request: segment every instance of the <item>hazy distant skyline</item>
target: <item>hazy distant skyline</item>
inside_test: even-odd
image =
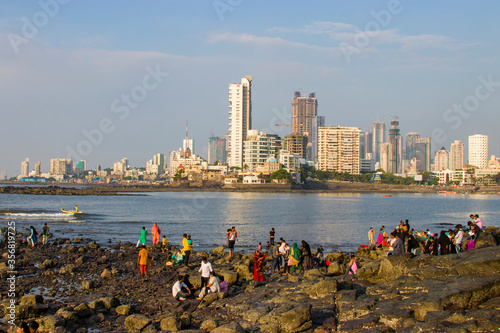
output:
[[[393,114],[399,116],[401,133],[414,132],[434,138],[433,152],[443,146],[448,150],[453,140],[462,140],[467,147],[469,134],[489,135],[490,154],[499,155],[500,89],[499,1],[445,1],[395,1],[335,2],[219,0],[190,2],[180,1],[149,2],[42,0],[38,2],[0,2],[0,170],[6,170],[9,177],[19,174],[22,160],[30,158],[30,171],[41,160],[42,172],[48,172],[50,158],[65,158],[71,149],[90,148],[84,157],[90,170],[97,164],[107,167],[126,156],[132,167],[142,166],[157,153],[167,154],[181,146],[185,133],[185,122],[189,119],[189,133],[196,143],[196,152],[206,159],[209,133],[224,137],[229,128],[228,84],[238,82],[246,75],[252,75],[252,128],[285,136],[291,127],[274,127],[274,123],[291,123],[291,103],[295,89],[304,94],[315,91],[318,102],[318,115],[325,116],[327,125],[356,126],[367,132],[374,120],[385,118],[388,127]],[[92,144],[85,133],[106,132]]]

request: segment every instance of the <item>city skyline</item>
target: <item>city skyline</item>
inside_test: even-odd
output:
[[[73,161],[86,160],[90,170],[97,164],[109,166],[127,155],[133,167],[143,166],[158,151],[165,154],[179,147],[184,136],[184,121],[189,118],[191,137],[197,144],[195,153],[207,159],[210,130],[222,138],[227,132],[227,85],[248,74],[253,75],[252,96],[252,129],[284,136],[291,133],[290,128],[273,126],[277,123],[291,123],[293,91],[315,92],[320,104],[318,114],[326,118],[325,125],[355,126],[366,132],[377,118],[389,121],[393,115],[398,115],[401,133],[416,132],[433,139],[432,154],[442,146],[448,148],[457,139],[467,144],[469,135],[480,133],[489,137],[489,155],[499,155],[500,77],[496,64],[499,51],[497,14],[500,4],[489,0],[481,6],[465,1],[420,2],[402,1],[379,1],[367,3],[318,2],[313,5],[301,1],[267,3],[241,2],[221,9],[214,6],[212,1],[200,1],[197,7],[180,2],[158,3],[153,5],[107,2],[105,6],[96,2],[78,3],[46,0],[40,3],[57,3],[49,9],[39,3],[0,3],[0,96],[3,103],[0,127],[0,171],[4,170],[9,177],[19,173],[19,165],[27,156],[32,161],[41,161],[43,171],[47,171],[49,159],[70,157],[70,151],[85,152]],[[48,19],[42,22],[33,20],[39,17]]]

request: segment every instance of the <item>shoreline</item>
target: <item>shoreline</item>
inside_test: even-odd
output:
[[[361,266],[357,272],[357,280],[345,277],[346,253],[339,251],[324,254],[332,264],[328,267],[319,267],[285,276],[270,272],[272,260],[269,256],[265,259],[264,282],[253,281],[253,254],[235,253],[235,259],[228,261],[225,246],[192,253],[189,268],[182,265],[165,266],[166,257],[158,246],[148,245],[153,263],[148,270],[149,280],[141,283],[135,244],[125,243],[105,247],[90,239],[51,238],[49,245],[29,247],[19,235],[16,240],[16,319],[25,321],[35,320],[41,325],[40,332],[88,332],[87,328],[101,332],[129,331],[134,332],[151,332],[190,329],[199,332],[298,332],[314,330],[318,332],[387,332],[402,331],[406,332],[451,330],[470,331],[489,331],[500,329],[497,306],[500,299],[500,229],[488,227],[479,237],[474,250],[461,253],[441,256],[421,255],[386,256],[387,248],[375,249],[358,249],[357,256]],[[199,287],[201,280],[197,272],[202,256],[207,256],[217,273],[225,278],[230,286],[229,292],[208,294],[201,302],[191,298],[181,302],[172,298],[171,289],[177,274],[189,273],[191,282]],[[8,286],[4,283],[0,288],[2,299],[1,309],[8,319]],[[1,258],[0,273],[3,279],[8,276],[8,269]],[[2,322],[0,329],[8,329],[7,322]],[[7,253],[6,245],[1,245],[2,253]]]

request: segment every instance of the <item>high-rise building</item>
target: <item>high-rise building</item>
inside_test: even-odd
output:
[[[126,158],[124,158],[118,162],[116,162],[114,163],[113,172],[118,173],[123,173],[127,171],[128,169],[128,159]]]
[[[480,169],[484,169],[488,168],[489,154],[488,140],[488,136],[484,135],[477,134],[475,135],[469,136],[469,147],[468,145],[469,153],[469,164],[474,166]]]
[[[55,175],[68,175],[73,173],[73,163],[71,159],[66,159],[59,158],[55,159],[51,159],[50,162],[50,174]]]
[[[306,159],[307,155],[308,137],[303,135],[295,135],[291,134],[293,135],[286,135],[283,141],[283,149],[288,151],[292,154],[296,154],[300,156],[301,159]]]
[[[431,140],[429,136],[425,138],[421,138],[417,139],[416,148],[416,165],[417,171],[422,172],[426,172],[424,171],[431,172]]]
[[[416,132],[410,132],[406,134],[406,151],[405,158],[407,161],[411,161],[412,159],[416,157],[416,145],[417,141],[420,137],[420,134]]]
[[[441,171],[449,169],[449,154],[447,150],[443,147],[440,150],[435,152],[435,157],[434,162],[435,160],[434,167],[434,171]]]
[[[244,143],[244,163],[248,168],[248,170],[253,171],[259,166],[263,166],[267,159],[272,158],[276,156],[278,142],[280,138],[276,135],[269,135],[263,131],[259,133],[257,129],[253,129],[248,131],[247,138]]]
[[[229,113],[230,117],[229,130],[229,138],[228,161],[228,165],[243,168],[243,159],[244,141],[247,136],[247,131],[251,129],[251,113],[252,109],[251,100],[251,92],[252,76],[248,75],[241,79],[241,83],[235,83],[229,84]]]
[[[309,141],[308,145],[311,144],[311,153],[308,159],[308,161],[312,161],[316,164],[317,164],[318,156],[318,129],[325,126],[325,117],[323,116],[313,116],[311,122],[311,132],[309,136]]]
[[[149,160],[146,165],[146,173],[148,174],[152,174],[161,175],[165,173],[166,165],[166,158],[164,154],[160,153],[159,153],[155,155],[154,155],[152,160]]]
[[[21,164],[21,177],[28,177],[29,175],[29,158],[26,158]]]
[[[464,165],[464,144],[459,140],[455,140],[451,145],[450,152],[449,169],[453,170],[454,171],[458,170],[462,170]]]
[[[194,140],[188,136],[188,121],[186,121],[186,136],[183,140],[183,149],[185,150],[189,148],[192,154],[193,152],[194,154]]]
[[[384,170],[386,172],[391,172],[390,167],[391,169],[390,158],[392,155],[392,146],[391,144],[386,142],[387,143],[382,143],[380,147],[380,168]]]
[[[386,142],[386,135],[385,122],[383,121],[381,122],[377,121],[372,124],[373,140],[373,157],[375,161],[376,162],[380,162],[380,152],[381,144]]]
[[[305,133],[310,134],[312,130],[312,118],[317,116],[317,112],[318,102],[314,92],[310,93],[308,97],[304,96],[301,96],[300,92],[295,91],[293,100],[292,101],[292,135],[304,135]]]
[[[226,149],[226,139],[221,137],[213,136],[209,138],[208,149],[208,161],[209,165],[213,165],[217,160],[221,164],[225,164],[227,160]]]
[[[87,170],[86,160],[85,162],[85,160],[81,160],[77,162],[76,167],[77,168],[81,169],[81,171],[83,171]]]
[[[373,132],[366,132],[365,135],[365,158],[367,159],[370,157],[368,156],[373,156]]]
[[[361,159],[365,159],[366,155],[366,132],[361,132],[360,135],[360,157]]]
[[[400,132],[399,123],[396,116],[395,120],[391,121],[391,128],[388,134],[388,141],[391,146],[391,154],[389,157],[389,172],[397,174],[402,174],[402,138]]]
[[[41,165],[40,161],[37,161],[35,165],[34,172],[36,177],[39,177],[41,174]]]
[[[359,139],[360,129],[355,127],[336,127],[331,126],[327,127],[319,127],[318,152],[318,169],[321,170],[328,171],[347,172],[353,174],[360,174]]]

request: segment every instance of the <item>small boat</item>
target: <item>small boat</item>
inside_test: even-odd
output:
[[[79,214],[83,213],[82,211],[68,210],[64,210],[66,209],[61,208],[61,210],[63,213],[74,214]]]
[[[392,197],[392,195],[382,195],[382,197]]]
[[[455,191],[438,191],[438,193],[445,194],[457,194],[457,192]]]

